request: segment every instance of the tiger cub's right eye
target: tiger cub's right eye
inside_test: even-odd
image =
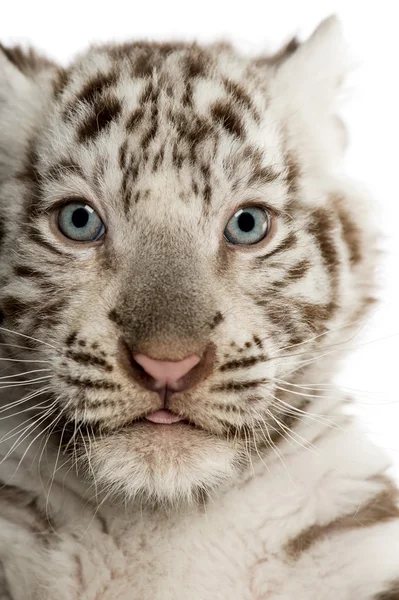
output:
[[[97,212],[90,206],[82,202],[70,202],[62,207],[58,214],[58,227],[65,237],[78,242],[87,242],[100,240],[105,231],[105,226]]]

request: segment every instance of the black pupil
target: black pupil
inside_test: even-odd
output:
[[[82,228],[86,226],[89,220],[89,215],[88,211],[84,208],[78,208],[73,212],[72,217],[72,221],[73,225],[77,228]]]
[[[254,228],[255,224],[255,220],[253,216],[248,212],[242,212],[238,218],[238,224],[240,229],[244,232],[249,232]]]

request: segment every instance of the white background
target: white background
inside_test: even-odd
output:
[[[320,20],[332,13],[337,13],[341,18],[345,35],[349,44],[353,70],[348,80],[348,88],[351,93],[343,113],[349,128],[351,144],[347,156],[347,171],[365,183],[376,199],[383,254],[380,269],[381,303],[361,335],[353,340],[354,353],[340,379],[342,384],[356,390],[360,415],[376,443],[388,449],[395,463],[394,469],[399,479],[399,409],[398,376],[399,318],[398,314],[399,288],[398,280],[399,236],[397,231],[399,219],[398,183],[399,165],[398,70],[399,44],[397,10],[393,1],[363,2],[352,0],[341,1],[257,0],[198,0],[194,1],[156,0],[132,2],[89,0],[59,2],[39,0],[2,0],[0,16],[0,40],[4,43],[27,41],[65,64],[71,56],[93,41],[136,38],[165,39],[175,38],[209,40],[223,37],[232,40],[242,49],[252,53],[277,47],[294,33],[307,36]]]

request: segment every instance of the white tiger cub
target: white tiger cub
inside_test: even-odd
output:
[[[399,516],[396,488],[386,475],[388,459],[365,439],[346,412],[347,399],[332,384],[337,356],[354,335],[373,301],[374,235],[364,199],[341,173],[345,134],[336,114],[336,97],[345,72],[345,47],[336,18],[330,18],[303,44],[292,41],[277,56],[243,58],[227,44],[137,43],[94,46],[65,69],[20,48],[0,48],[0,280],[1,332],[0,597],[15,600],[399,600]]]

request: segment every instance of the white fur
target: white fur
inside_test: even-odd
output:
[[[355,518],[358,511],[387,488],[387,458],[360,433],[345,410],[346,399],[330,384],[335,370],[331,358],[353,331],[348,320],[360,297],[368,293],[369,264],[360,264],[354,273],[349,272],[348,248],[341,242],[338,255],[342,265],[338,287],[340,311],[331,321],[327,347],[321,344],[307,373],[308,382],[328,384],[324,392],[308,387],[311,403],[297,425],[269,451],[253,452],[251,464],[242,472],[245,446],[203,431],[169,430],[152,437],[150,429],[123,432],[88,443],[88,459],[77,475],[50,440],[43,450],[41,428],[18,438],[18,430],[27,416],[23,413],[1,420],[0,479],[19,490],[14,502],[0,496],[0,599],[27,600],[373,600],[399,576],[399,520],[381,521],[371,526],[328,531],[298,556],[290,556],[289,543],[309,528],[323,528],[345,516]],[[307,208],[326,208],[328,194],[343,192],[353,214],[358,214],[358,192],[335,176],[342,148],[335,121],[335,92],[344,73],[344,46],[336,20],[330,18],[280,67],[269,66],[270,89],[260,91],[253,81],[255,106],[262,112],[262,126],[253,129],[253,141],[264,146],[270,164],[277,167],[283,162],[282,142],[302,156],[301,200]],[[137,270],[146,257],[129,251],[137,244],[130,224],[119,229],[115,247],[123,257],[121,272],[108,269],[99,283],[83,269],[96,253],[70,247],[70,262],[79,288],[67,322],[50,334],[40,356],[56,373],[62,361],[54,348],[68,333],[71,322],[90,339],[111,344],[116,336],[111,324],[102,326],[121,279],[129,279],[131,261]],[[21,152],[47,108],[47,78],[27,79],[0,54],[0,126],[1,132],[0,179],[22,166]],[[241,345],[264,319],[262,311],[236,290],[247,286],[249,256],[242,255],[231,285],[214,275],[213,260],[221,230],[215,217],[214,231],[198,242],[198,257],[193,255],[206,289],[218,296],[220,310],[229,317],[222,333]],[[142,173],[141,185],[154,187],[154,196],[143,209],[139,204],[137,221],[166,225],[179,253],[178,241],[197,233],[203,205],[179,205],[176,192],[188,189],[192,173],[187,169]],[[94,203],[109,198],[108,212],[117,215],[121,172],[114,167],[125,132],[114,122],[95,148],[81,146],[75,153],[84,173],[91,173],[102,155],[111,158],[99,199],[77,174],[59,185],[49,181],[46,190],[48,206],[70,193],[85,193]],[[328,279],[322,254],[316,254],[307,277],[293,283],[283,298],[325,303],[335,282]],[[75,143],[75,128],[54,110],[42,140],[40,159],[46,168]],[[284,265],[276,264],[252,279],[254,289],[273,282],[299,259],[307,258],[313,240],[299,216],[295,226],[303,234],[295,248],[286,253]],[[215,213],[226,216],[233,204],[227,183],[223,181],[222,162],[233,157],[238,145],[227,136],[210,166],[220,174]],[[300,365],[301,344],[283,359],[253,366],[251,376],[283,379]],[[19,184],[14,182],[3,185],[0,197],[12,222],[7,237],[18,236]],[[86,61],[70,87],[71,100],[87,77],[110,67],[110,59],[99,51]],[[211,103],[224,97],[222,85],[197,81],[194,96],[197,112],[205,114]],[[264,195],[278,209],[286,198],[287,183],[283,176],[265,188]],[[221,52],[220,71],[240,77],[250,63]],[[145,392],[134,390],[115,367],[123,398],[145,402]],[[24,292],[26,299],[35,298],[29,282],[7,282],[8,294]],[[270,249],[276,248],[294,226],[282,224],[271,241]],[[265,326],[264,341],[272,358],[281,350]],[[208,489],[210,496],[205,504],[193,502],[196,486]],[[199,396],[196,419],[206,424],[208,405]],[[40,264],[39,249],[32,246],[21,253]],[[99,415],[98,407],[82,410],[79,416],[93,420]],[[18,388],[4,391],[4,403],[19,399]],[[46,215],[40,225],[43,236],[51,239],[52,232]],[[160,202],[165,195],[171,198],[179,220]],[[134,110],[139,92],[132,92],[123,110]],[[362,214],[363,242],[371,239],[366,216]],[[60,382],[57,393],[72,401],[70,388]],[[117,418],[111,405],[102,408],[102,419]],[[14,256],[7,256],[0,275],[7,274]],[[215,395],[222,404],[231,400],[229,393]],[[119,94],[129,93],[128,85],[120,81]],[[269,435],[273,430],[273,420],[263,421]],[[68,275],[55,268],[55,277],[61,280]],[[266,91],[271,99],[264,114]],[[222,334],[217,341],[227,353]],[[204,155],[211,156],[211,148],[204,145]],[[177,62],[170,64],[180,78]],[[132,140],[133,149],[139,151],[138,140]],[[160,139],[169,133],[160,126]],[[62,241],[53,239],[54,245],[62,249]],[[87,372],[96,374],[95,367],[88,365]],[[241,325],[242,314],[247,314],[247,322]],[[268,395],[267,381],[261,391]],[[251,416],[258,417],[256,405]]]

